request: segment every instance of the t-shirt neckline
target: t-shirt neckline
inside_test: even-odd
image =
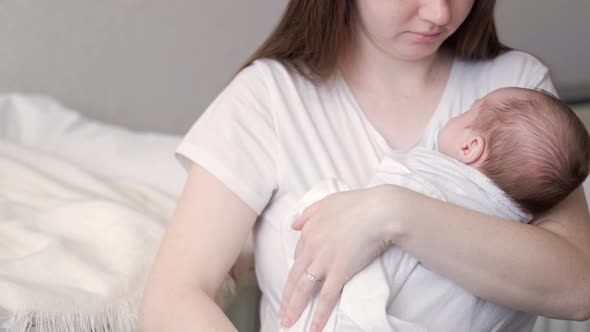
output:
[[[381,148],[389,153],[401,152],[408,151],[418,146],[423,145],[423,142],[426,135],[432,128],[431,127],[435,124],[439,114],[444,105],[448,104],[447,99],[450,98],[452,82],[454,79],[456,68],[457,58],[453,56],[450,72],[442,94],[436,107],[423,129],[421,134],[413,145],[406,149],[395,149],[391,147],[385,138],[374,126],[368,119],[365,114],[345,79],[344,78],[340,70],[337,71],[336,80],[343,90],[344,94],[351,100],[353,109],[369,129],[372,135],[377,141]]]

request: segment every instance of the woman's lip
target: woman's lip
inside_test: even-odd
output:
[[[436,40],[438,37],[442,35],[442,32],[434,33],[429,33],[411,32],[410,30],[410,33],[413,37],[419,41],[422,41],[427,42]]]
[[[441,32],[433,33],[426,33],[414,32],[417,34],[425,36],[437,36],[441,34]]]

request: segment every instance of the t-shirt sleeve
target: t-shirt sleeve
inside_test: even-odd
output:
[[[545,65],[535,58],[531,56],[532,69],[528,77],[522,77],[525,81],[525,86],[530,88],[539,90],[540,89],[548,92],[556,96],[558,96],[555,86],[551,79],[549,69]]]
[[[501,55],[491,62],[490,73],[490,91],[502,87],[515,86],[538,90],[541,89],[557,96],[557,92],[551,79],[549,69],[539,60],[530,54],[519,51],[509,51]]]
[[[277,183],[276,168],[277,146],[277,138],[271,103],[271,97],[265,82],[265,75],[270,75],[260,63],[255,63],[240,72],[204,112],[187,133],[176,150],[175,156],[188,172],[192,163],[196,163],[208,171],[223,183],[259,215],[269,201]]]

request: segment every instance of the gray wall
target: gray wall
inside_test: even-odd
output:
[[[530,52],[543,60],[550,68],[555,82],[562,98],[573,101],[580,100],[590,101],[590,0],[498,0],[497,5],[497,18],[498,32],[502,40],[510,46]]]
[[[275,24],[287,0],[167,0],[163,1],[133,0],[1,0],[0,8],[0,92],[18,91],[41,93],[53,96],[72,108],[82,111],[94,118],[135,128],[183,134],[224,85],[242,60],[255,49]],[[590,53],[589,22],[590,0],[498,0],[499,34],[511,45],[536,54],[550,66],[562,96],[572,99],[590,97],[590,68],[585,61]]]
[[[166,0],[162,1],[134,0],[1,0],[0,8],[0,92],[15,91],[40,92],[54,96],[69,106],[85,112],[95,118],[136,128],[143,128],[180,134],[184,132],[219,91],[239,64],[250,54],[272,28],[286,2],[282,0]]]

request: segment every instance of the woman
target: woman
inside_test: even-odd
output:
[[[493,20],[494,0],[291,0],[277,28],[191,129],[176,152],[190,174],[152,270],[145,293],[141,322],[146,331],[199,329],[228,331],[236,329],[211,299],[236,258],[256,220],[256,273],[263,296],[261,306],[262,331],[276,331],[279,327],[279,307],[283,325],[288,327],[297,319],[313,294],[319,291],[320,299],[314,318],[315,330],[320,330],[334,306],[344,283],[390,245],[397,245],[439,273],[482,298],[518,310],[565,319],[584,319],[590,316],[590,221],[582,187],[530,225],[511,223],[434,200],[396,186],[385,186],[334,194],[309,207],[292,226],[301,231],[293,268],[288,271],[276,234],[283,225],[284,211],[317,180],[335,176],[353,188],[362,188],[381,157],[391,150],[404,150],[414,146],[433,147],[433,134],[449,119],[467,109],[471,103],[491,90],[507,85],[554,90],[546,67],[527,54],[507,50],[497,40]]]

